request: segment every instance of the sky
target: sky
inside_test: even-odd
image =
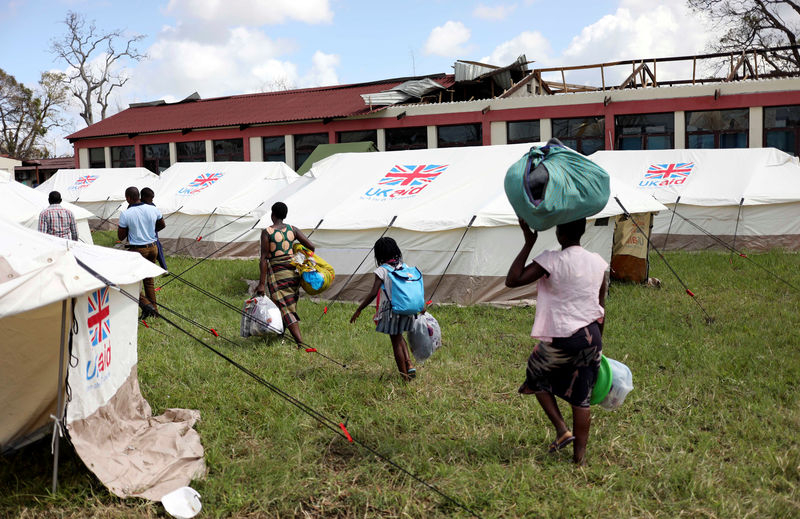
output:
[[[0,0],[0,68],[28,86],[34,86],[44,70],[64,71],[67,64],[56,61],[49,50],[51,41],[65,34],[64,18],[69,10],[81,14],[101,31],[121,30],[127,35],[144,35],[137,47],[148,59],[123,64],[130,81],[117,93],[109,115],[127,107],[129,103],[156,100],[177,101],[197,91],[204,98],[292,88],[354,83],[436,73],[452,73],[455,60],[473,60],[499,65],[511,64],[521,53],[534,62],[532,68],[596,63],[640,58],[688,55],[705,52],[715,36],[713,26],[702,16],[688,10],[685,0],[509,0],[500,2],[467,0],[433,0],[396,2],[341,0]],[[72,152],[63,135],[84,128],[77,105],[70,108],[73,127],[48,139],[59,155]],[[567,80],[581,83],[580,76]]]

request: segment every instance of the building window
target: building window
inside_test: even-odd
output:
[[[347,131],[337,132],[336,137],[338,143],[363,142],[371,142],[377,146],[377,130],[360,130],[358,131]]]
[[[262,137],[263,157],[263,161],[274,162],[286,162],[285,145],[285,136],[279,136],[275,137]]]
[[[143,162],[143,166],[152,172],[160,175],[165,170],[170,166],[169,144],[165,143],[162,144],[142,145]]]
[[[507,122],[507,143],[509,144],[535,142],[540,142],[540,120],[531,120],[529,121],[511,121]]]
[[[177,162],[206,162],[206,148],[205,141],[191,141],[187,142],[176,142]]]
[[[135,146],[118,146],[110,148],[111,156],[111,167],[113,168],[136,167],[135,154]]]
[[[764,146],[776,148],[790,154],[797,155],[800,148],[800,106],[784,106],[780,107],[764,107]]]
[[[386,147],[386,151],[393,151],[415,149],[423,149],[427,148],[427,127],[423,126],[419,127],[390,128],[385,130]]]
[[[440,148],[469,146],[478,146],[482,145],[482,126],[479,122],[474,124],[440,126],[437,127],[437,146]]]
[[[557,138],[566,146],[576,151],[585,155],[590,155],[596,151],[604,149],[604,117],[583,117],[585,118],[552,119],[552,129],[553,137]]]
[[[105,168],[105,153],[104,148],[89,148],[89,168]]]
[[[748,148],[749,108],[743,109],[686,112],[686,148]]]
[[[649,150],[672,149],[674,140],[674,113],[668,113],[625,115],[616,116],[615,123],[616,149],[623,150]]]
[[[214,158],[214,162],[227,161],[244,161],[244,152],[243,139],[237,139],[213,140]]]
[[[295,135],[294,142],[295,169],[299,169],[305,161],[319,144],[327,144],[329,141],[327,133],[314,133],[316,134]]]

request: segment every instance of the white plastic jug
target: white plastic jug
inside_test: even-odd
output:
[[[607,358],[612,372],[612,383],[611,388],[607,396],[599,405],[605,409],[610,410],[614,410],[620,407],[624,401],[628,393],[633,389],[632,374],[630,369],[624,364],[611,358]]]

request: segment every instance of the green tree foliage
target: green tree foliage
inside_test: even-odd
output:
[[[20,83],[11,75],[0,69],[0,152],[20,160],[46,157],[51,154],[46,148],[43,139],[49,130],[65,125],[60,110],[67,101],[67,92],[63,82],[63,74],[44,71],[36,88],[32,89]]]
[[[78,101],[82,110],[80,114],[88,126],[95,122],[95,109],[99,106],[99,121],[105,118],[112,91],[123,86],[130,78],[119,65],[126,60],[139,61],[147,57],[136,50],[136,43],[144,39],[143,35],[126,36],[119,29],[104,33],[98,30],[94,22],[87,23],[83,15],[69,11],[64,21],[67,31],[63,38],[51,40],[51,52],[59,60],[65,61],[69,68],[63,79],[63,83]]]
[[[766,53],[763,58],[767,65],[773,72],[778,74],[796,72],[800,70],[800,51],[797,47],[797,37],[800,30],[800,2],[793,0],[688,0],[688,5],[694,10],[704,14],[714,21],[714,27],[721,35],[719,39],[713,46],[713,50],[720,52],[740,52],[755,48],[770,48],[786,46],[796,46],[792,49]]]

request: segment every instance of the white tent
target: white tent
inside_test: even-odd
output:
[[[269,211],[272,204],[293,192],[311,179],[299,176],[283,162],[216,162],[212,163],[177,163],[164,171],[156,188],[155,203],[165,217],[166,228],[158,234],[166,254],[204,256],[213,252],[230,242],[217,256],[253,256],[258,254],[259,229],[253,229],[260,217]]]
[[[336,284],[324,295],[349,300],[359,299],[371,285],[371,272],[375,267],[371,249],[376,239],[385,232],[397,241],[407,261],[419,266],[425,276],[428,297],[442,278],[434,297],[436,301],[469,304],[481,302],[506,302],[532,297],[530,286],[511,290],[505,287],[504,280],[509,266],[523,243],[515,214],[504,194],[503,182],[507,169],[530,149],[530,144],[513,145],[417,150],[364,154],[338,154],[317,163],[311,171],[316,180],[285,200],[289,208],[288,223],[308,231],[322,222],[310,238],[318,248],[319,254],[336,268]],[[622,212],[615,202],[611,203],[588,224],[583,246],[610,259],[614,227],[606,218]],[[652,199],[612,185],[612,192],[626,201],[631,212],[659,211],[664,206]],[[533,254],[557,247],[554,231],[541,232]],[[258,227],[267,227],[271,221],[265,215]],[[338,294],[346,282],[346,291]]]
[[[699,149],[631,151],[599,151],[590,158],[605,168],[615,180],[663,203],[676,211],[663,211],[655,219],[653,230],[653,243],[658,247],[673,249],[698,250],[708,248],[724,248],[721,244],[704,232],[710,233],[731,246],[761,250],[777,247],[800,249],[800,165],[797,158],[773,148],[752,148],[748,149]],[[696,224],[700,229],[687,222],[685,218]]]
[[[145,187],[154,188],[159,179],[157,175],[142,167],[126,168],[61,169],[35,189],[47,195],[50,191],[58,191],[61,195],[63,200],[79,206],[91,212],[98,220],[99,225],[106,228],[115,226],[120,210],[127,208],[124,191],[131,186],[141,189]]]
[[[39,213],[49,205],[48,195],[6,177],[0,176],[0,216],[34,230],[38,230],[38,223]],[[93,243],[88,221],[92,215],[89,211],[68,202],[62,202],[61,206],[72,211],[75,217],[79,236],[79,240],[89,244]]]
[[[135,253],[88,245],[42,234],[0,218],[0,350],[3,362],[0,366],[0,451],[17,448],[53,429],[55,422],[64,424],[79,457],[119,497],[137,496],[155,500],[204,473],[203,448],[192,426],[199,416],[196,411],[176,409],[155,418],[139,390],[137,371],[137,341],[138,285],[141,278],[159,275],[162,270]],[[90,269],[118,287],[108,287]]]

